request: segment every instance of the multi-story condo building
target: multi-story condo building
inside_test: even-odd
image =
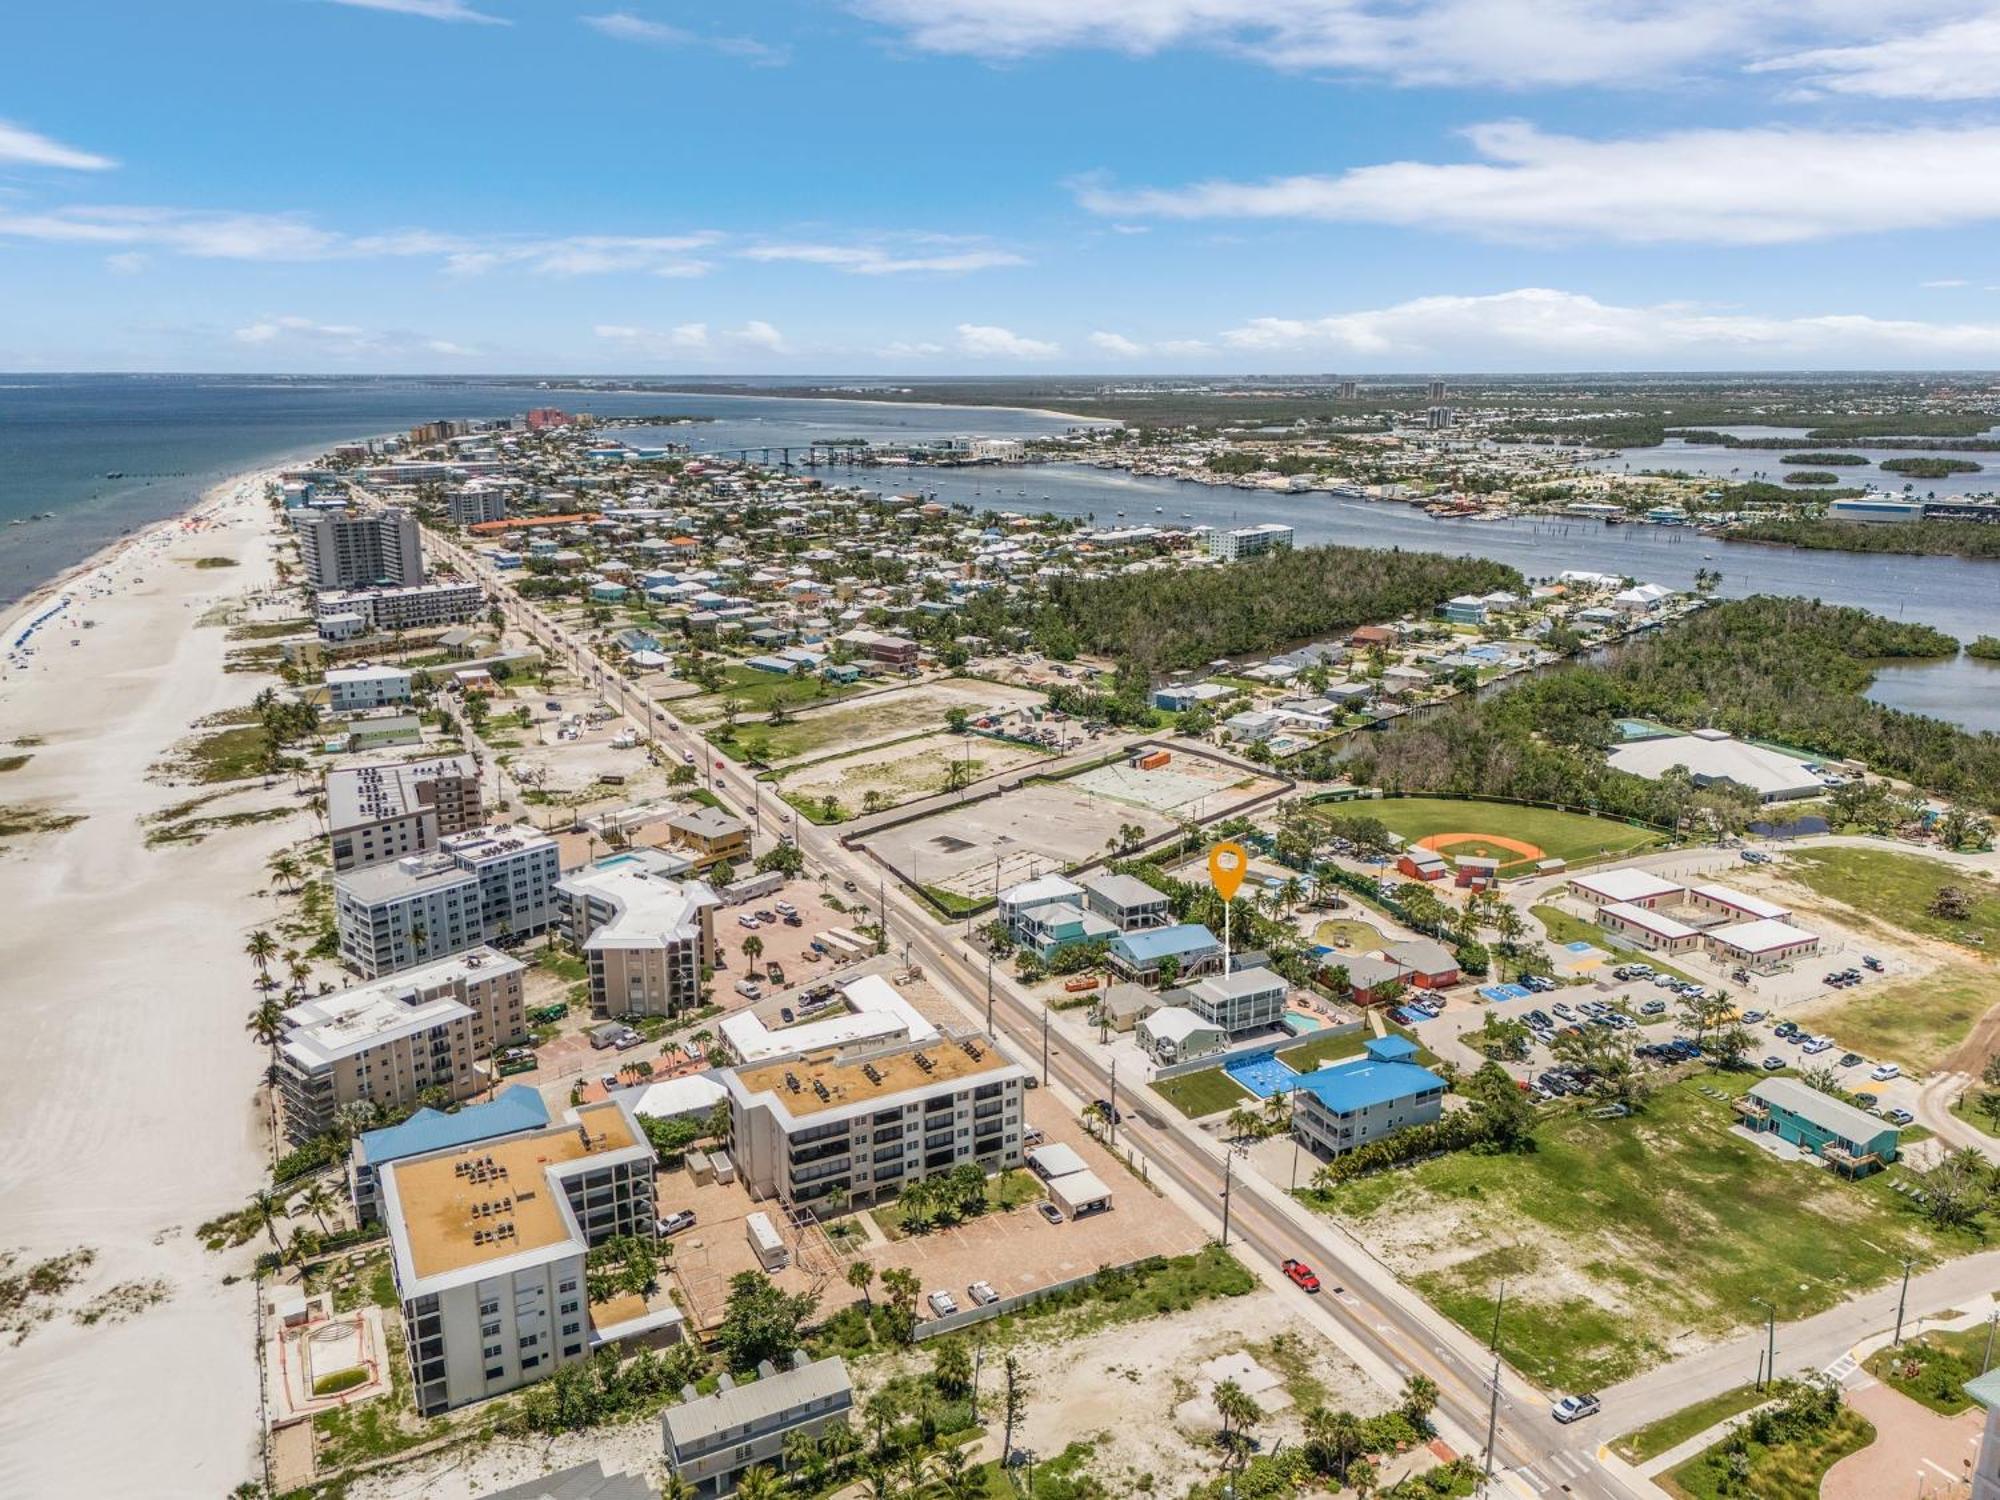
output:
[[[323,591],[315,601],[319,633],[327,639],[344,639],[371,630],[383,631],[439,627],[473,618],[485,607],[485,596],[478,583],[437,583],[348,591]]]
[[[697,870],[705,870],[721,863],[740,863],[749,857],[751,850],[749,827],[745,822],[711,808],[697,807],[668,819],[667,824],[675,842],[692,853]]]
[[[545,1129],[550,1123],[548,1109],[538,1089],[529,1084],[513,1083],[499,1089],[490,1099],[449,1113],[423,1106],[398,1124],[360,1133],[350,1150],[347,1171],[349,1190],[357,1224],[376,1222],[381,1218],[379,1183],[381,1171],[394,1161],[444,1150],[466,1147],[528,1131]]]
[[[721,901],[704,882],[672,880],[628,864],[578,870],[555,887],[566,933],[586,957],[594,1015],[671,1015],[699,1004],[702,969],[715,967],[717,955],[712,916]]]
[[[481,826],[482,798],[478,764],[469,756],[452,756],[388,766],[366,766],[327,772],[325,794],[333,868],[338,872],[387,862],[434,849],[440,839]]]
[[[569,1123],[396,1161],[382,1168],[379,1187],[395,1283],[402,1306],[416,1406],[426,1416],[530,1384],[587,1356],[609,1331],[593,1327],[585,1279],[587,1249],[615,1235],[654,1235],[654,1153],[636,1119],[621,1102],[608,1100],[569,1111]],[[666,1309],[616,1325],[619,1334],[677,1326],[679,1313]]]
[[[982,1036],[929,1041],[849,1054],[840,1047],[717,1071],[717,1077],[730,1094],[732,1156],[751,1194],[806,1205],[837,1190],[856,1203],[892,1195],[905,1183],[972,1162],[989,1172],[1020,1165],[1025,1069],[1010,1061],[992,1040]]]
[[[401,587],[424,583],[424,567],[420,529],[414,516],[398,507],[363,513],[305,509],[293,515],[306,581],[316,589],[347,589],[383,584]]]
[[[843,1361],[836,1356],[809,1362],[803,1351],[795,1351],[788,1367],[780,1369],[764,1361],[755,1382],[738,1386],[725,1374],[723,1387],[710,1395],[687,1401],[662,1413],[663,1449],[669,1471],[692,1486],[697,1500],[717,1500],[735,1493],[744,1470],[754,1466],[783,1470],[787,1438],[796,1431],[817,1438],[831,1427],[848,1423],[854,1402],[851,1383]]]
[[[1293,527],[1279,523],[1260,523],[1250,526],[1212,530],[1203,539],[1205,552],[1221,561],[1232,561],[1276,550],[1288,550],[1293,546],[1295,534]]]
[[[366,1100],[386,1108],[409,1108],[429,1091],[456,1102],[474,1096],[488,1081],[475,1065],[489,1060],[494,1051],[524,1034],[522,963],[493,950],[482,948],[365,985],[301,1002],[284,1013],[285,1033],[278,1046],[278,1086],[288,1138],[299,1142],[330,1130],[340,1105]]]
[[[465,526],[505,519],[508,513],[508,487],[504,484],[475,478],[451,493],[446,500],[451,521],[456,525]]]
[[[1175,1003],[1181,1004],[1221,1031],[1230,1035],[1278,1023],[1285,1014],[1288,985],[1283,976],[1268,968],[1238,968],[1229,973],[1212,975],[1196,981],[1174,997]]]
[[[329,710],[337,713],[361,711],[409,701],[413,674],[409,670],[387,665],[360,665],[352,667],[328,669],[325,674]]]
[[[560,874],[558,849],[553,839],[524,830],[497,828],[442,838],[436,852],[353,870],[335,876],[336,914],[342,960],[362,975],[374,978],[489,942],[541,933],[557,919],[555,886]]]

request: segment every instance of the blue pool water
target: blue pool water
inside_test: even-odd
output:
[[[1306,1034],[1323,1028],[1326,1023],[1322,1019],[1302,1013],[1292,1012],[1285,1015],[1284,1024],[1296,1034]]]
[[[1290,1092],[1300,1075],[1290,1067],[1277,1059],[1274,1053],[1261,1053],[1231,1060],[1225,1066],[1224,1071],[1243,1087],[1261,1099]]]

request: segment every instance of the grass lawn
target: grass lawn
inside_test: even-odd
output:
[[[733,697],[740,701],[739,720],[764,716],[780,696],[791,709],[828,703],[862,690],[862,684],[839,684],[815,677],[785,676],[740,665],[725,667],[723,687],[716,692],[677,700],[676,716],[704,724],[723,718],[723,699]]]
[[[1960,1332],[1931,1332],[1905,1341],[1903,1347],[1879,1349],[1864,1362],[1869,1373],[1921,1404],[1948,1417],[1966,1410],[1976,1403],[1963,1390],[1964,1383],[1981,1375],[1988,1343],[1988,1328],[1983,1324]],[[2000,1342],[1996,1342],[1996,1353],[2000,1353]]]
[[[1530,907],[1531,915],[1544,924],[1551,945],[1562,946],[1581,939],[1614,956],[1613,967],[1629,962],[1646,962],[1658,971],[1688,982],[1695,982],[1692,977],[1666,964],[1657,955],[1625,949],[1613,943],[1604,929],[1553,906],[1544,904]]]
[[[1713,1396],[1619,1438],[1611,1446],[1617,1454],[1631,1463],[1641,1464],[1666,1452],[1717,1424],[1756,1407],[1769,1398],[1769,1393],[1758,1389],[1754,1384],[1747,1384]]]
[[[1951,1104],[1950,1113],[1987,1136],[2000,1138],[2000,1127],[1996,1127],[1996,1120],[1981,1107],[1984,1096],[1995,1091],[1986,1089],[1982,1084],[1975,1083],[1964,1090]]]
[[[1331,947],[1350,949],[1357,952],[1366,952],[1381,947],[1388,940],[1380,930],[1368,923],[1352,919],[1328,919],[1319,923],[1314,930],[1314,942]]]
[[[1873,1057],[1893,1059],[1910,1072],[1929,1071],[1965,1041],[1980,1017],[2000,1001],[2000,975],[1971,963],[1948,965],[1924,978],[1879,986],[1864,985],[1847,991],[1829,991],[1827,999],[1806,1008],[1798,1017],[1816,1030],[1823,1030],[1843,1046]]]
[[[1606,853],[1630,854],[1664,843],[1664,836],[1652,830],[1607,819],[1547,809],[1446,799],[1413,797],[1374,800],[1346,809],[1354,814],[1376,818],[1394,832],[1413,842],[1435,834],[1467,832],[1489,834],[1519,840],[1538,846],[1547,856],[1576,861]],[[1517,853],[1497,847],[1489,851],[1503,860],[1502,869],[1530,863]],[[1447,857],[1480,853],[1478,846],[1468,844],[1443,851]]]
[[[1031,1172],[1013,1169],[988,1178],[985,1187],[988,1212],[1003,1212],[1018,1208],[1043,1196],[1040,1182]],[[909,1232],[903,1226],[903,1210],[898,1202],[892,1201],[868,1210],[884,1233],[893,1239],[904,1238]]]
[[[2000,949],[2000,892],[1979,875],[1921,855],[1887,850],[1842,847],[1792,851],[1784,858],[1783,873],[1817,893],[1843,903],[1863,915],[1918,934]],[[1928,907],[1939,886],[1956,885],[1977,895],[1970,918],[1961,924],[1931,915]]]
[[[1936,1234],[1891,1187],[1888,1173],[1853,1183],[1769,1157],[1732,1128],[1728,1105],[1697,1092],[1700,1085],[1741,1093],[1755,1076],[1712,1074],[1662,1088],[1633,1117],[1599,1121],[1577,1114],[1552,1116],[1537,1130],[1538,1150],[1515,1158],[1460,1153],[1305,1196],[1306,1202],[1346,1218],[1447,1315],[1483,1339],[1490,1329],[1497,1284],[1509,1281],[1503,1350],[1519,1369],[1544,1386],[1596,1390],[1666,1360],[1679,1342],[1722,1340],[1755,1325],[1761,1313],[1752,1297],[1772,1299],[1783,1322],[1821,1311],[1899,1274],[1902,1255],[1930,1265],[1973,1249],[1974,1234]]]
[[[1746,1445],[1750,1473],[1741,1480],[1733,1478],[1728,1451],[1720,1443],[1655,1480],[1670,1493],[1691,1500],[1727,1500],[1731,1497],[1749,1496],[1759,1500],[1817,1500],[1824,1474],[1836,1461],[1869,1445],[1875,1438],[1874,1426],[1854,1411],[1843,1408],[1831,1424],[1806,1438],[1767,1447],[1753,1442]]]
[[[1155,1082],[1151,1085],[1153,1090],[1187,1117],[1193,1119],[1228,1110],[1246,1102],[1255,1103],[1254,1096],[1219,1068],[1215,1067]]]

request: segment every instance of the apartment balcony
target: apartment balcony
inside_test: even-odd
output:
[[[1732,1108],[1736,1114],[1747,1121],[1759,1123],[1768,1122],[1770,1115],[1769,1107],[1761,1101],[1746,1095],[1732,1101]]]
[[[1874,1151],[1856,1152],[1837,1142],[1829,1142],[1822,1149],[1821,1155],[1836,1167],[1851,1174],[1874,1170],[1884,1165],[1880,1154]]]

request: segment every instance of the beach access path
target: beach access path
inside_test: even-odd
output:
[[[257,1473],[258,1389],[252,1280],[223,1285],[225,1272],[246,1273],[256,1245],[220,1256],[205,1252],[192,1230],[260,1185],[266,1157],[253,1098],[265,1060],[243,1025],[255,999],[242,949],[247,931],[276,915],[264,863],[278,847],[311,831],[308,816],[218,831],[197,844],[147,848],[141,818],[211,789],[149,782],[148,770],[202,715],[244,706],[271,678],[223,671],[226,631],[195,624],[216,603],[272,584],[274,534],[260,472],[217,485],[192,512],[104,553],[39,599],[10,610],[7,643],[54,598],[69,595],[68,608],[38,632],[34,655],[0,669],[0,754],[31,757],[0,777],[0,805],[40,804],[83,821],[0,843],[0,1037],[0,1248],[29,1261],[88,1246],[98,1258],[58,1315],[0,1350],[0,1494],[216,1498]],[[127,1318],[80,1326],[72,1309],[121,1282],[161,1280],[166,1299]],[[266,791],[253,780],[222,809],[296,802],[288,781]]]

